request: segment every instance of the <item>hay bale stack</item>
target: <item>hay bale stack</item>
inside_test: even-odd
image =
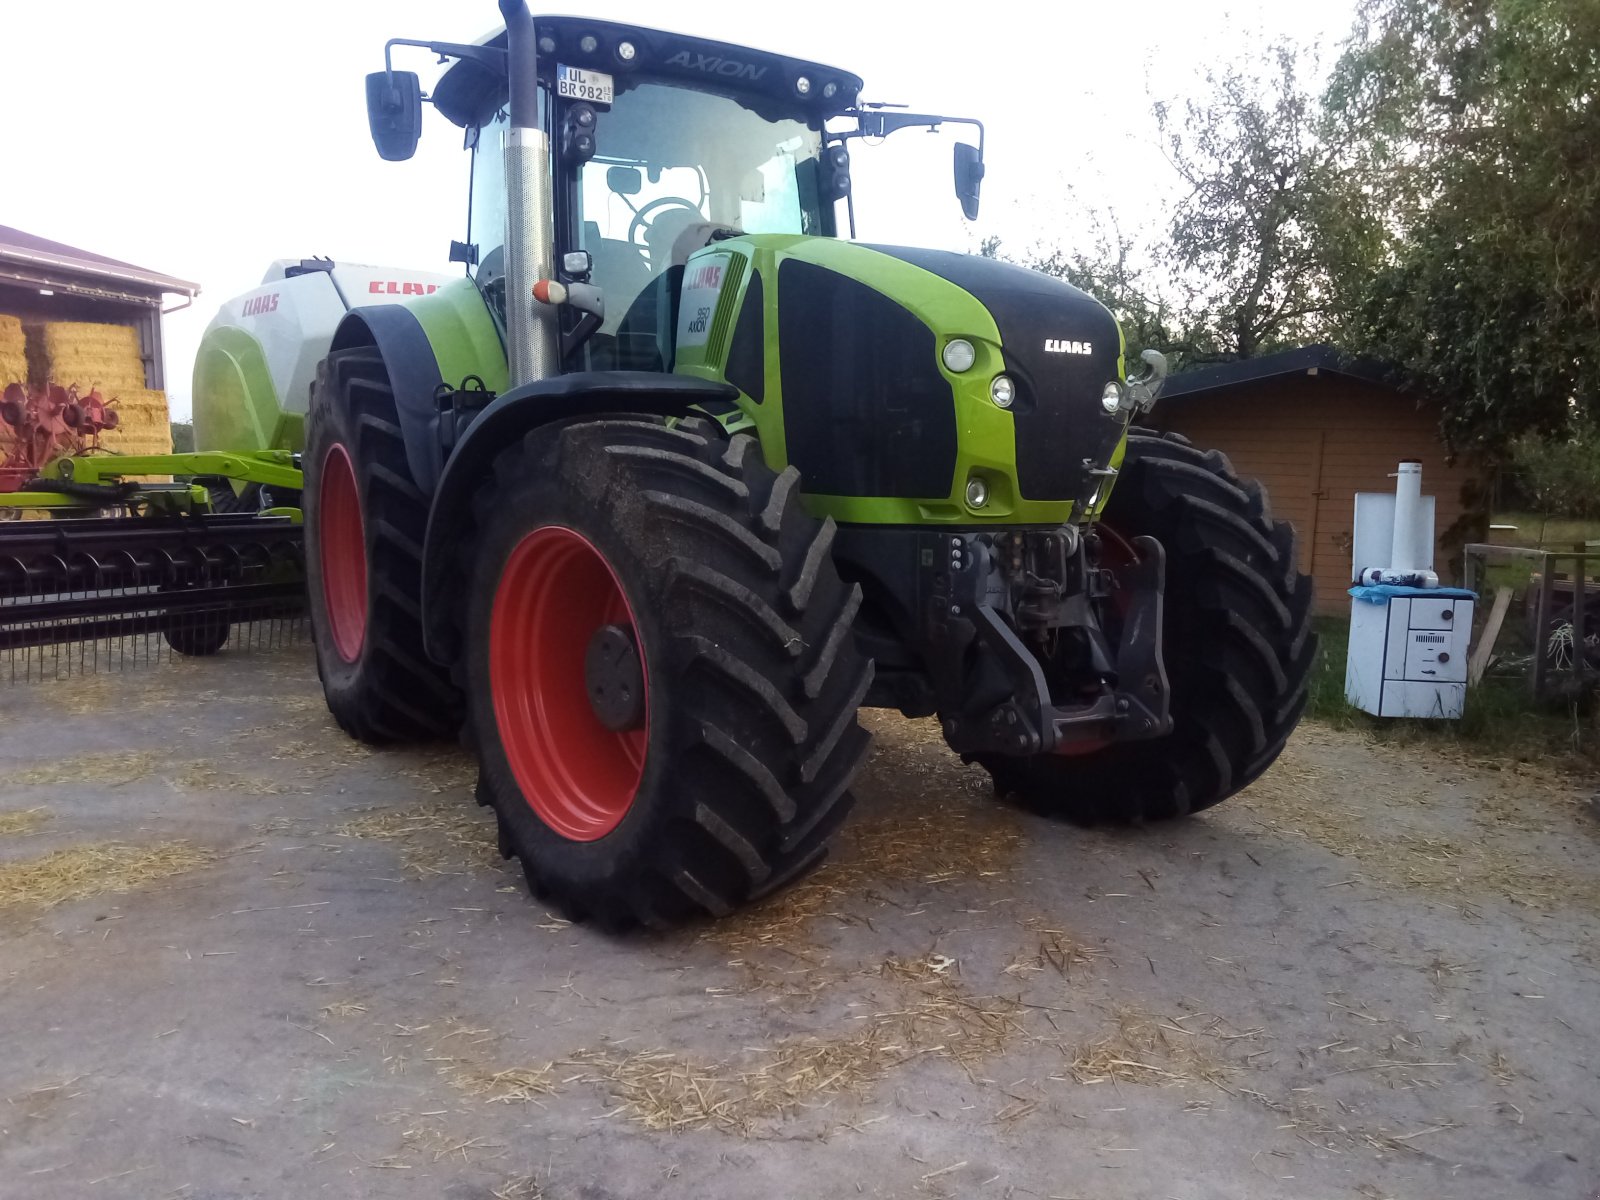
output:
[[[26,383],[29,377],[29,372],[25,349],[26,341],[22,322],[16,317],[0,313],[0,389],[13,382]]]
[[[133,326],[74,322],[50,322],[27,327],[27,352],[30,374],[37,385],[50,381],[65,386],[76,386],[82,395],[97,387],[103,399],[116,401],[114,408],[120,418],[118,427],[101,435],[100,444],[105,448],[123,454],[166,454],[173,451],[166,394],[147,389],[138,331]]]
[[[27,353],[31,381],[36,385],[52,382],[65,386],[76,385],[83,394],[96,387],[106,396],[145,387],[146,379],[138,333],[134,327],[124,325],[72,322],[49,322],[27,326]]]
[[[118,391],[101,389],[102,397],[107,400],[115,399],[116,403],[111,406],[118,415],[118,426],[101,434],[99,443],[105,448],[122,454],[135,455],[170,454],[173,449],[167,399],[164,392],[137,388],[125,388]]]

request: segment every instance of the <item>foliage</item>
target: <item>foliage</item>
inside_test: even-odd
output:
[[[191,422],[172,421],[170,427],[174,453],[189,453],[195,449],[194,428]]]
[[[1459,448],[1476,448],[1496,458],[1524,430],[1559,434],[1578,410],[1595,414],[1600,382],[1600,7],[1591,0],[1367,0],[1326,96],[1330,118],[1341,131],[1344,168],[1362,184],[1347,200],[1388,233],[1382,265],[1362,287],[1344,335],[1351,345],[1399,364],[1413,383],[1446,401],[1446,433]]]
[[[1567,436],[1552,438],[1532,433],[1524,434],[1511,443],[1510,462],[1519,479],[1522,491],[1533,499],[1542,513],[1582,519],[1600,518],[1600,427],[1587,423]]]
[[[1130,347],[1153,347],[1167,353],[1175,368],[1245,359],[1319,339],[1332,329],[1342,293],[1337,283],[1351,272],[1351,260],[1369,261],[1379,239],[1359,224],[1363,212],[1344,203],[1340,153],[1323,137],[1321,108],[1303,80],[1308,66],[1295,46],[1280,41],[1268,53],[1206,71],[1201,95],[1182,103],[1157,102],[1153,109],[1162,147],[1181,190],[1160,231],[1128,232],[1113,210],[1092,214],[1088,239],[1071,250],[1047,246],[1019,256],[1026,265],[1084,288],[1109,306],[1122,324]],[[982,252],[998,255],[999,243],[991,238]]]
[[[1336,303],[1335,270],[1371,242],[1342,203],[1341,146],[1323,136],[1318,103],[1303,85],[1299,50],[1282,41],[1268,52],[1263,70],[1236,64],[1206,73],[1205,95],[1184,105],[1181,115],[1162,102],[1154,108],[1169,159],[1188,190],[1173,214],[1165,257],[1183,294],[1184,308],[1207,339],[1213,360],[1243,359],[1316,339],[1327,330]]]

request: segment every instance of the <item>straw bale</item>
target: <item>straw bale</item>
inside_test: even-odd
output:
[[[26,383],[28,379],[28,367],[26,357],[26,339],[20,318],[0,313],[0,389],[12,382]]]
[[[98,386],[105,395],[120,389],[142,389],[146,381],[138,332],[133,326],[72,322],[47,322],[26,326],[29,375],[35,384],[51,381],[66,386],[77,385],[82,392]]]

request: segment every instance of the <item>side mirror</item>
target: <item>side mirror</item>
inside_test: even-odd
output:
[[[623,196],[633,196],[641,193],[643,185],[642,172],[636,167],[622,166],[609,167],[606,173],[606,185],[612,193]]]
[[[420,78],[415,72],[393,71],[380,71],[366,75],[366,96],[370,130],[379,156],[386,161],[405,161],[413,156],[420,136],[422,119]]]
[[[954,173],[955,191],[967,220],[976,220],[979,210],[981,183],[985,173],[985,168],[979,149],[969,144],[957,142],[954,148]]]

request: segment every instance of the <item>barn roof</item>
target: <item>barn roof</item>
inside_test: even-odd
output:
[[[102,282],[153,294],[172,293],[193,297],[200,289],[198,284],[80,249],[10,227],[0,226],[0,278],[33,284],[76,281]]]
[[[1388,387],[1396,386],[1392,373],[1381,361],[1352,357],[1327,344],[1315,344],[1260,357],[1198,367],[1170,376],[1159,393],[1160,401],[1195,398],[1243,385],[1292,376],[1334,375]]]

